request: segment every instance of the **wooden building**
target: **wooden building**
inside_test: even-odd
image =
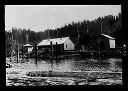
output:
[[[25,47],[25,49],[29,52],[27,53],[31,53],[33,49],[33,45],[27,44],[23,46]]]
[[[42,48],[49,51],[50,49],[51,51],[51,44],[53,48],[53,51],[55,51],[55,47],[59,53],[63,53],[63,51],[70,50],[74,50],[75,47],[73,46],[75,46],[73,42],[71,41],[69,37],[61,37],[63,38],[59,38],[49,39],[51,38],[43,40],[37,45],[38,50],[42,49]]]
[[[98,42],[99,48],[100,50],[104,50],[115,49],[115,38],[114,38],[110,36],[105,34],[101,34],[98,38]]]
[[[101,35],[103,36],[107,38],[108,38],[109,42],[109,48],[115,48],[115,38],[112,37],[108,35],[102,34]]]

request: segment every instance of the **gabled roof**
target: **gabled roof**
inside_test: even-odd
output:
[[[105,34],[100,34],[110,39],[116,39],[110,36]]]
[[[31,47],[33,46],[29,44],[27,44],[23,46],[27,47]]]
[[[55,45],[57,41],[57,44],[62,44],[68,39],[70,38],[68,37],[66,37],[62,38],[64,37],[61,38],[49,39],[42,40],[37,46],[50,45],[50,41],[52,41],[52,44]]]

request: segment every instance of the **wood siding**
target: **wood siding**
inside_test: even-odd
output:
[[[65,41],[67,42],[64,43],[64,50],[74,50],[75,48],[74,47],[74,43],[69,39]]]

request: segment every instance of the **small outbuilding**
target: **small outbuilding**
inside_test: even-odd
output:
[[[115,44],[115,38],[114,38],[110,36],[105,34],[101,34],[101,36],[100,34],[97,40],[98,45],[97,48],[101,50],[104,50],[115,49],[116,45]]]
[[[33,45],[29,44],[27,44],[23,46],[27,49],[28,53],[32,52],[33,48]]]
[[[108,38],[109,44],[109,48],[115,48],[115,38],[114,38],[110,36],[105,34],[100,34],[103,36],[107,38]]]

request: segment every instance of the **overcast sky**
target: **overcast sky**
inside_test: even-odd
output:
[[[65,25],[66,24],[68,24],[74,21],[75,22],[86,20],[93,20],[99,17],[100,16],[110,15],[110,14],[114,15],[118,15],[119,12],[121,12],[121,5],[86,5],[65,5],[67,6],[61,5],[36,5],[38,6],[30,5],[6,5],[5,8],[5,29],[8,30],[12,29],[12,27],[20,28],[24,28],[28,29],[28,28],[32,30],[37,32],[38,31],[43,31],[47,29],[53,29],[58,28]]]

